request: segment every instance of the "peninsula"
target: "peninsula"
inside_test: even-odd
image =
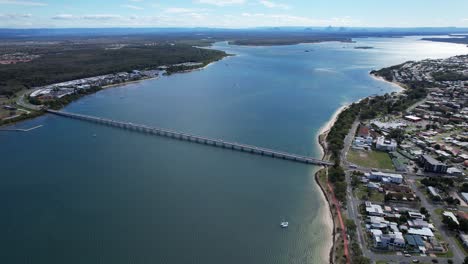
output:
[[[468,56],[456,56],[448,59],[413,61],[371,72],[374,76],[401,86],[401,92],[379,96],[372,96],[343,108],[333,117],[331,126],[320,135],[319,141],[324,150],[324,159],[334,161],[336,166],[317,171],[316,177],[330,204],[335,225],[334,243],[330,256],[332,263],[369,263],[380,260],[387,261],[412,257],[415,262],[444,261],[461,264],[465,259],[468,221],[463,212],[455,214],[451,211],[465,211],[466,202],[464,192],[468,190],[463,176],[467,165],[466,136],[468,77]]]

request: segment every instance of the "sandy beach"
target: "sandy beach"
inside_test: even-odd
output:
[[[322,215],[322,222],[323,226],[327,229],[328,238],[323,248],[324,249],[321,253],[324,260],[329,260],[325,263],[330,263],[332,256],[333,245],[335,237],[334,234],[334,229],[335,225],[334,220],[332,216],[332,211],[331,206],[328,200],[324,190],[325,187],[320,185],[320,184],[316,176],[316,181],[319,186],[321,190],[321,198],[324,205],[321,210],[320,215]],[[317,139],[317,143],[320,150],[322,159],[326,158],[325,157],[326,149],[326,137],[328,133],[333,126],[337,119],[340,113],[346,109],[350,105],[348,104],[343,105],[335,111],[329,121],[323,125],[320,129],[318,133]]]
[[[328,205],[322,209],[321,215],[323,215],[322,221],[324,226],[329,230],[330,234],[330,238],[327,242],[323,252],[322,252],[324,259],[330,259],[332,262],[333,250],[333,245],[335,237],[333,232],[335,224],[332,215],[332,209],[324,190],[324,186],[321,186],[316,176],[316,181],[322,191],[322,196],[323,201]],[[321,155],[322,159],[326,159],[326,151],[327,145],[326,138],[328,133],[335,123],[338,117],[351,103],[345,104],[338,108],[333,114],[329,121],[322,126],[318,132],[317,141]],[[393,82],[388,81],[382,77],[371,74],[369,75],[374,79],[388,83],[398,88],[399,89],[398,93],[402,93],[405,89],[404,85],[399,83]],[[362,98],[354,103],[357,103],[366,98]]]

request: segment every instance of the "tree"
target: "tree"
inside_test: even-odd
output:
[[[468,264],[468,257],[465,257],[463,264]]]
[[[446,224],[450,231],[451,230],[455,230],[459,229],[459,225],[455,222],[450,217],[444,216],[443,219],[443,223]]]
[[[425,207],[421,207],[420,209],[420,213],[426,215],[428,212],[426,208]]]
[[[371,264],[371,260],[368,258],[361,256],[357,256],[359,257],[355,257],[352,263],[359,264]],[[466,263],[467,264],[468,264],[468,262]],[[468,257],[467,258],[468,260]]]
[[[468,220],[463,218],[462,217],[459,221],[460,225],[460,227],[459,227],[461,231],[466,232],[468,232]]]

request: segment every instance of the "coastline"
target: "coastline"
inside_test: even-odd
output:
[[[112,84],[106,85],[99,87],[99,90],[103,90],[111,88],[119,87],[135,83],[143,82],[143,81],[159,79],[162,76],[167,76],[175,74],[184,73],[188,73],[196,71],[200,71],[205,69],[211,65],[224,59],[235,55],[231,54],[227,54],[222,57],[203,64],[198,67],[194,67],[189,69],[177,71],[166,75],[159,75],[154,77],[138,79],[139,80],[131,80],[119,83]],[[3,123],[0,119],[0,127],[4,128],[15,125],[23,121],[24,121],[36,118],[46,113],[42,110],[37,110],[33,109],[33,107],[20,104],[17,103],[17,98],[14,104],[21,108],[31,111],[31,114],[27,115],[22,115],[10,122]],[[93,93],[86,94],[72,101],[72,102],[77,101],[83,97],[91,94],[95,94],[97,92],[91,92]],[[28,94],[35,90],[30,91],[26,93]],[[44,107],[44,105],[39,105],[39,107]],[[63,105],[62,108],[66,106],[67,105]]]
[[[322,252],[324,259],[329,258],[329,263],[333,263],[336,234],[336,225],[331,202],[327,194],[326,187],[321,184],[319,177],[320,173],[324,168],[321,168],[315,172],[315,180],[321,191],[321,197],[327,206],[323,208],[322,216],[322,223],[329,229],[331,234],[331,238],[327,242],[323,252]],[[339,114],[346,110],[349,104],[345,104],[340,107],[334,112],[329,121],[324,124],[320,129],[318,134],[317,141],[321,154],[321,159],[327,159],[327,147],[326,138],[330,130],[333,126],[338,118]]]
[[[333,217],[333,209],[331,201],[326,190],[326,186],[323,186],[319,178],[321,171],[327,168],[320,168],[315,174],[315,180],[321,190],[322,197],[326,202],[328,206],[328,213],[323,213],[323,217],[322,222],[328,227],[332,228],[332,234],[331,243],[327,243],[327,246],[324,248],[329,248],[329,251],[324,251],[323,253],[326,258],[327,255],[329,259],[329,263],[334,263],[335,246],[336,234],[336,226],[335,217]],[[353,103],[348,103],[341,106],[335,111],[331,117],[320,129],[318,133],[317,140],[322,159],[325,160],[329,159],[328,155],[327,140],[326,140],[329,132],[336,122],[339,115],[349,107]],[[402,93],[406,88],[403,84],[396,82],[392,82],[387,80],[380,76],[370,73],[369,72],[370,77],[376,80],[385,82],[394,86],[399,89],[398,94]],[[369,96],[359,100],[354,103],[358,103]]]
[[[398,88],[400,91],[397,92],[400,93],[405,90],[407,89],[405,85],[401,83],[397,82],[389,81],[382,77],[369,72],[369,74],[373,79],[387,83],[393,86]]]

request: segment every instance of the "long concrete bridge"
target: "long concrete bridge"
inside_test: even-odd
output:
[[[244,152],[264,156],[281,159],[302,163],[324,166],[331,166],[333,163],[319,159],[270,149],[261,147],[233,142],[230,142],[219,139],[208,138],[186,133],[170,130],[138,124],[136,124],[129,122],[125,122],[85,115],[53,110],[48,109],[47,112],[57,115],[96,123],[119,128],[155,135],[181,140],[195,143]]]

